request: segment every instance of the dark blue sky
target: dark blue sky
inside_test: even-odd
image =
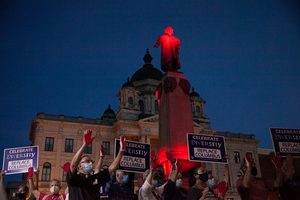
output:
[[[196,91],[206,101],[205,108],[207,116],[211,121],[211,128],[220,131],[227,131],[235,133],[255,134],[261,148],[273,148],[268,127],[300,128],[300,94],[299,90],[300,86],[300,10],[299,1],[277,0],[239,1],[209,1],[205,0],[185,1],[104,1],[10,0],[0,2],[0,92],[1,132],[0,150],[3,155],[3,149],[30,145],[29,136],[31,121],[40,112],[51,114],[63,114],[67,116],[82,116],[86,118],[100,118],[109,105],[117,113],[118,101],[116,95],[125,81],[144,65],[143,57],[148,47],[153,58],[152,64],[160,70],[160,50],[152,48],[158,36],[163,34],[166,27],[171,26],[174,30],[174,36],[181,40],[180,56],[182,71]],[[12,180],[14,176],[10,175],[5,180]]]

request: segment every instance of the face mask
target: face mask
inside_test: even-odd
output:
[[[257,169],[254,165],[253,168],[251,170],[251,174],[254,176],[258,175],[257,174]]]
[[[160,177],[161,180],[162,178],[162,181],[165,177],[165,176],[164,172],[160,172],[162,173],[159,173]]]
[[[50,188],[50,192],[53,194],[57,194],[59,190],[60,189],[56,186],[53,186]]]
[[[128,175],[123,175],[123,177],[121,181],[121,182],[125,184],[128,183],[129,179]]]
[[[208,174],[206,173],[202,173],[204,174],[199,174],[199,179],[204,182],[207,182],[208,178]]]
[[[93,167],[93,166],[92,162],[88,163],[85,163],[85,167],[84,170],[86,173],[90,173],[92,171]]]
[[[152,183],[153,187],[157,187],[158,183],[158,181],[156,180],[152,180]]]
[[[18,200],[19,199],[25,199],[26,198],[25,193],[17,193]]]
[[[182,179],[177,179],[176,182],[176,187],[181,187],[182,185]]]
[[[213,177],[212,179],[209,179],[208,182],[209,187],[213,187],[215,185],[215,181]]]

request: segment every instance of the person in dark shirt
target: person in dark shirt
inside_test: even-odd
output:
[[[273,162],[276,168],[276,180],[266,180],[262,178],[256,178],[257,172],[256,168],[254,164],[254,160],[249,153],[245,153],[245,162],[242,163],[241,168],[244,173],[244,175],[240,177],[237,181],[237,189],[242,200],[251,200],[249,199],[263,200],[268,199],[268,191],[275,191],[278,187],[282,186],[282,177],[281,166],[280,161],[281,163],[281,158],[278,153],[278,155],[274,156]]]
[[[217,196],[211,188],[207,187],[206,183],[208,180],[208,175],[205,167],[201,165],[198,165],[194,167],[189,169],[188,174],[190,189],[188,192],[187,197],[188,200],[199,200],[209,199],[211,200],[224,199],[224,196],[222,195],[221,194],[218,198]]]
[[[121,136],[120,141],[120,150],[117,156],[113,162],[108,169],[103,171],[95,170],[95,174],[91,175],[93,168],[93,162],[91,158],[86,155],[82,156],[87,146],[90,145],[95,138],[91,138],[92,130],[86,130],[84,133],[84,141],[82,146],[77,152],[73,158],[71,162],[70,169],[67,174],[67,181],[69,189],[69,198],[72,200],[96,200],[100,199],[100,195],[99,191],[101,186],[110,180],[110,174],[117,169],[122,157],[125,150],[125,140],[124,136]]]
[[[125,185],[129,182],[129,177],[127,173],[126,175],[123,171],[117,170],[116,175],[116,182],[112,183],[108,192],[108,199],[113,200],[137,200],[137,195],[135,195],[133,191]]]
[[[181,188],[182,183],[180,170],[181,172],[182,163],[180,166],[178,158],[173,165],[174,170],[175,169],[170,175],[166,185],[164,188],[164,192],[163,194],[164,200],[186,200],[187,195],[187,191],[183,188]]]
[[[283,182],[283,186],[278,188],[279,190],[280,195],[283,200],[291,200],[300,199],[300,178],[298,177],[294,177],[295,169],[293,165],[293,156],[291,155],[287,155],[286,158],[282,158],[282,164]]]

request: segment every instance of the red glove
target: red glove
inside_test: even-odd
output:
[[[86,130],[84,133],[84,143],[88,145],[90,145],[92,143],[96,136],[92,138],[91,139],[92,130],[88,129],[90,130]]]
[[[177,157],[175,164],[177,173],[178,172],[180,172],[182,168],[183,164],[183,162],[180,166],[179,162],[179,159]]]
[[[64,164],[64,167],[60,167],[64,170],[65,173],[69,173],[68,172],[70,168],[70,163],[68,162]]]
[[[28,178],[32,178],[33,174],[33,167],[29,167],[28,170]]]
[[[281,158],[283,157],[278,154],[280,153],[274,153],[273,156],[273,158],[271,159],[276,168],[281,168]]]
[[[155,154],[155,150],[153,148],[151,152],[151,158],[150,156],[151,160],[151,169],[155,170],[156,169],[158,165],[158,163],[157,159],[158,161],[157,154]]]
[[[105,155],[104,147],[102,143],[100,146],[100,157],[104,157]]]
[[[165,156],[173,165],[174,160],[175,161],[173,156],[171,152],[172,151],[167,151],[165,152]]]
[[[224,180],[220,182],[217,187],[218,187],[218,189],[221,195],[222,194],[224,196],[225,196],[228,189],[228,182],[227,184]]]
[[[245,158],[247,167],[248,167],[252,168],[254,164],[254,159],[251,159],[250,154],[246,153],[245,152],[245,156],[244,154]]]
[[[126,142],[125,144],[126,139],[123,134],[120,138],[120,151],[125,151],[126,149]]]

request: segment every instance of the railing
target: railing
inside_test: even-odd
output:
[[[222,132],[217,132],[216,135],[227,137],[234,138],[248,139],[252,139],[255,140],[255,135],[253,134],[246,134],[238,133]]]
[[[37,119],[53,120],[58,121],[72,122],[79,123],[96,124],[103,124],[107,125],[108,124],[107,122],[102,120],[98,118],[96,119],[84,118],[80,116],[78,117],[73,117],[61,115],[54,115],[42,113],[38,113],[37,115]]]

